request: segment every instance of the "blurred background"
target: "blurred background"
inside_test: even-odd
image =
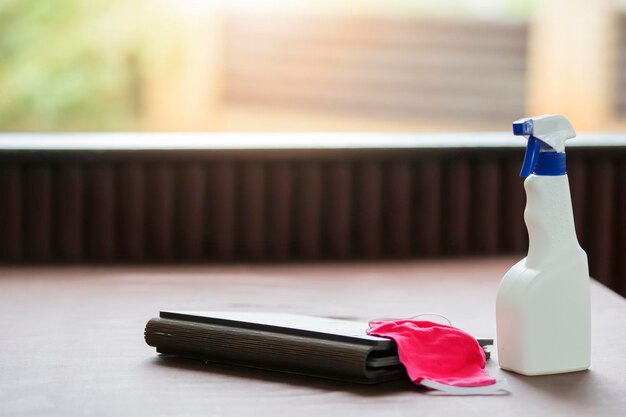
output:
[[[626,0],[443,0],[435,1],[407,0],[301,0],[281,1],[259,0],[3,0],[0,4],[0,131],[326,131],[507,130],[511,121],[522,116],[547,112],[566,114],[579,130],[619,130],[626,125]]]

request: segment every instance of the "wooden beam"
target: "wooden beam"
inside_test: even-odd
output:
[[[613,56],[615,51],[616,17],[616,5],[614,0],[547,0],[537,3],[536,16],[531,20],[529,34],[528,115],[551,113],[565,114],[578,130],[605,130],[611,127],[615,117],[614,100],[614,67]]]
[[[179,10],[173,9],[172,13],[178,21],[179,30],[174,48],[166,59],[162,58],[153,64],[148,70],[144,80],[142,102],[139,126],[143,131],[201,131],[214,130],[220,118],[222,51],[222,12],[215,8],[208,10]]]

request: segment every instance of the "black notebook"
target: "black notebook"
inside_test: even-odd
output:
[[[396,379],[407,375],[398,359],[396,345],[392,340],[365,334],[367,323],[308,316],[273,313],[162,311],[159,318],[154,318],[147,323],[145,330],[145,339],[148,345],[156,347],[158,353],[228,364],[370,384]],[[488,339],[478,339],[484,347],[494,342]]]

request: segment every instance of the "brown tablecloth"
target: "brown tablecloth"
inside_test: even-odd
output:
[[[364,386],[184,360],[159,358],[143,341],[144,323],[163,309],[273,311],[316,315],[362,320],[412,316],[426,311],[447,315],[454,324],[479,337],[495,337],[495,296],[499,280],[514,258],[360,264],[266,266],[96,267],[0,267],[0,415],[14,416],[27,415],[170,415],[235,416],[285,415],[310,416],[331,415],[484,415],[505,416],[584,415],[625,416],[626,412],[626,300],[597,283],[592,284],[593,326],[592,369],[586,372],[540,377],[525,377],[500,371],[495,356],[486,367],[491,374],[508,379],[510,393],[496,396],[452,397],[420,390],[406,380],[375,386]]]

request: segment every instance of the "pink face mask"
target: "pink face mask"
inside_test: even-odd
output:
[[[450,326],[427,321],[411,320],[398,320],[394,321],[373,321],[369,323],[368,334],[393,339],[398,347],[399,359],[406,369],[409,376],[414,383],[455,394],[483,394],[501,389],[505,384],[505,380],[497,381],[485,372],[486,357],[484,351],[473,337],[460,329]]]

